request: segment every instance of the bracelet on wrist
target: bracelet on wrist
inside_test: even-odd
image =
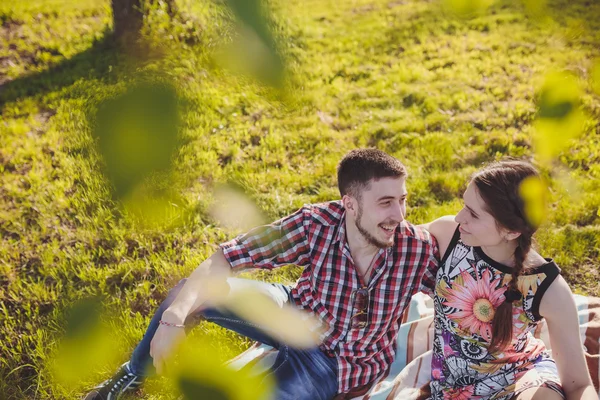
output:
[[[172,327],[183,328],[185,328],[185,325],[181,324],[170,323],[162,320],[160,320],[159,323],[161,325]]]

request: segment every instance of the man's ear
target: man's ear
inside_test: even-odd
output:
[[[356,215],[357,205],[357,201],[353,197],[348,195],[344,195],[342,199],[342,203],[345,209],[354,216]]]

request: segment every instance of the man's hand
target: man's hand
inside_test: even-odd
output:
[[[150,345],[150,354],[153,359],[153,364],[156,370],[157,374],[162,375],[165,371],[165,367],[169,357],[177,346],[185,337],[185,330],[180,327],[175,327],[163,325],[160,325],[155,333]]]
[[[231,273],[231,267],[220,249],[194,270],[172,303],[163,313],[162,320],[175,325],[182,325],[189,314],[204,304],[209,298],[218,301],[220,296],[226,296],[229,290],[229,286],[226,280]],[[153,363],[158,374],[165,373],[165,363],[175,348],[185,336],[184,328],[165,325],[160,325],[153,337],[150,346],[150,354],[153,359]]]

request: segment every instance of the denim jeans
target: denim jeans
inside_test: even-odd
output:
[[[213,308],[206,308],[189,316],[186,322],[186,329],[193,326],[203,319],[213,322],[221,326],[234,331],[251,339],[271,346],[279,350],[278,355],[268,374],[272,374],[276,383],[275,392],[273,398],[277,400],[331,400],[337,392],[338,382],[337,362],[335,358],[327,355],[317,347],[310,349],[295,349],[277,341],[257,327],[231,313]],[[143,338],[134,351],[130,360],[129,365],[131,372],[139,376],[149,376],[155,373],[150,354],[150,343],[158,327],[163,313],[174,300],[186,281],[182,280],[171,290],[154,315]],[[289,301],[290,288],[284,285],[234,278],[229,278],[228,282],[230,289],[230,293],[240,290],[251,288],[267,295],[280,307]]]

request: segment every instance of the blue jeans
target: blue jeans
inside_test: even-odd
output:
[[[221,326],[234,331],[251,339],[271,346],[279,350],[278,355],[269,372],[275,378],[276,386],[273,398],[277,400],[331,400],[337,392],[338,384],[338,375],[336,358],[327,355],[317,347],[310,349],[295,349],[277,341],[254,325],[247,322],[231,313],[213,308],[206,308],[189,316],[186,322],[186,328],[193,326],[203,319],[213,322]],[[130,360],[129,365],[131,372],[139,376],[149,376],[155,373],[150,354],[150,343],[158,327],[163,313],[171,304],[186,281],[182,280],[171,290],[154,315],[143,338],[134,351]],[[229,278],[228,282],[230,287],[230,293],[239,290],[251,288],[267,295],[279,306],[290,301],[290,288],[284,285],[234,278]]]

